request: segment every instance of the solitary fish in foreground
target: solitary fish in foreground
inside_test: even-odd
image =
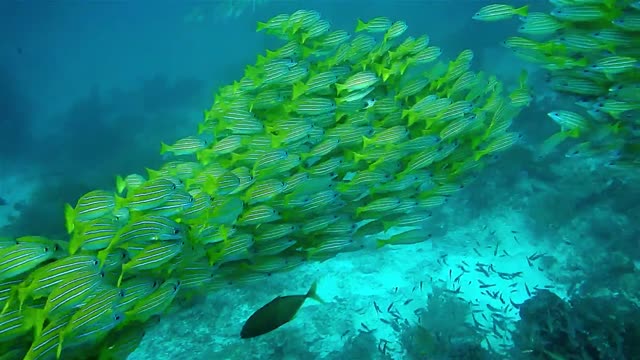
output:
[[[312,298],[324,304],[324,302],[316,293],[316,283],[314,282],[306,295],[279,296],[253,313],[245,323],[240,334],[241,338],[251,338],[265,334],[274,330],[292,320],[307,298]]]

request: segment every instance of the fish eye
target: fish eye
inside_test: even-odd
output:
[[[98,265],[99,263],[99,261],[98,260],[94,260],[93,263],[93,265]]]
[[[190,195],[188,202],[190,203],[194,201],[194,198],[191,196]]]
[[[44,247],[44,252],[48,252],[49,251],[48,247]]]
[[[120,315],[116,315],[115,318],[115,320],[120,320],[121,316],[120,318]]]
[[[174,230],[174,234],[179,234],[180,233],[180,229],[176,228]]]
[[[125,295],[124,290],[120,290],[119,295],[120,297],[124,297]]]

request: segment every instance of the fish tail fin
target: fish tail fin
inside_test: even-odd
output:
[[[99,263],[99,267],[101,270],[104,266],[106,262],[106,260],[112,248],[111,243],[108,247],[98,252],[97,256]]]
[[[117,195],[115,197],[116,208],[120,209],[121,208],[127,207],[128,203],[128,199],[124,198]]]
[[[273,136],[272,137],[272,147],[275,148],[279,148],[285,138],[282,136],[275,135]]]
[[[400,70],[400,75],[404,75],[404,74],[406,71],[409,65],[409,62],[405,62],[401,65]]]
[[[388,55],[390,60],[392,61],[396,59],[396,57],[399,58],[403,55],[400,52],[401,51],[388,51]],[[396,55],[399,54],[400,53],[400,55]]]
[[[7,299],[5,304],[0,312],[0,315],[5,313],[9,308],[17,294],[19,292],[19,288],[17,287],[15,287],[11,289],[8,299]]]
[[[33,309],[33,315],[34,339],[38,339],[42,333],[42,330],[44,326],[45,316],[46,318],[45,310],[43,309]]]
[[[528,79],[528,73],[526,69],[522,69],[521,73],[518,80],[519,82],[519,87],[522,88],[526,88]]]
[[[21,312],[24,303],[30,295],[31,290],[30,287],[19,287],[17,290],[17,294],[19,302],[19,309]],[[4,306],[8,306],[8,304]]]
[[[267,29],[268,25],[267,23],[263,22],[257,22],[256,32],[259,32],[264,30]]]
[[[75,233],[71,238],[69,242],[69,253],[70,255],[74,255],[80,248],[82,244],[82,237]]]
[[[59,340],[56,352],[56,359],[60,359],[62,350],[62,346],[64,339],[64,332],[61,332],[59,336]]]
[[[116,187],[118,194],[122,194],[126,187],[126,183],[123,177],[119,175],[117,175],[116,178]]]
[[[317,281],[314,281],[306,295],[307,298],[311,298],[319,302],[324,304],[326,302],[320,298],[317,294],[316,292],[317,288]]]
[[[163,142],[161,142],[161,147],[160,154],[163,155],[166,153],[171,151],[171,150],[170,146]]]
[[[384,69],[384,65],[377,63],[374,62],[371,66],[375,72],[378,77],[382,76],[382,70]]]
[[[384,68],[381,70],[383,81],[386,82],[392,73],[393,72],[389,69]],[[405,69],[406,71],[406,68]]]
[[[155,170],[150,168],[146,168],[146,170],[148,174],[149,179],[154,179],[159,177],[163,175],[162,174],[159,170]]]
[[[207,131],[208,129],[207,125],[203,122],[202,122],[198,124],[198,134],[201,134]]]
[[[362,154],[356,152],[352,152],[353,157],[353,161],[354,161],[356,165],[359,164],[360,161],[366,161],[366,156]]]
[[[293,84],[293,88],[292,99],[294,100],[304,94],[307,89],[307,87],[304,83],[300,82],[297,82]]]
[[[514,14],[516,14],[524,17],[528,15],[528,10],[529,6],[527,5],[521,7],[520,8],[514,9]]]
[[[359,32],[367,29],[367,24],[365,23],[360,19],[357,20],[357,25],[355,31],[355,32]]]
[[[373,141],[369,138],[363,135],[362,137],[363,141],[363,145],[362,150],[364,151],[367,147],[369,145],[373,143]]]
[[[378,248],[378,249],[382,247],[387,244],[387,242],[383,240],[378,239],[377,241],[376,239],[376,248]]]
[[[40,309],[26,308],[24,312],[24,317],[23,324],[26,329],[30,329],[34,327],[35,323],[35,311],[37,311]]]
[[[122,264],[122,269],[119,277],[117,283],[117,285],[118,289],[121,285],[122,281],[125,271],[125,264]]]
[[[348,88],[348,86],[343,84],[335,84],[335,85],[337,92],[338,95]]]
[[[302,58],[306,58],[312,55],[317,51],[317,47],[303,47],[302,52]]]
[[[555,150],[557,146],[568,138],[567,133],[561,131],[550,136],[550,137],[543,141],[539,152],[541,157],[545,157]]]
[[[209,149],[206,149],[202,151],[198,151],[196,154],[196,160],[206,166],[209,162],[209,157],[207,156],[207,152],[205,152]]]
[[[64,207],[65,221],[65,225],[68,232],[68,233],[72,233],[74,229],[75,216],[75,212],[73,208],[69,203],[65,203]]]

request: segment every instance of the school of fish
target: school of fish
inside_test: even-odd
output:
[[[596,160],[609,175],[626,180],[638,180],[640,174],[640,0],[548,0],[553,7],[549,13],[529,11],[529,6],[515,8],[509,5],[494,4],[483,7],[472,18],[482,21],[496,21],[519,15],[522,22],[517,31],[522,35],[507,38],[503,44],[517,56],[536,64],[549,72],[549,85],[554,91],[573,97],[574,106],[569,108],[560,107],[549,110],[548,116],[560,126],[560,131],[547,139],[543,145],[542,154],[549,153],[568,138],[577,139],[566,153],[566,157],[574,157]]]
[[[344,252],[360,250],[373,241],[373,245],[410,244],[427,240],[430,209],[441,205],[471,181],[495,156],[518,142],[521,134],[509,131],[512,121],[531,100],[525,73],[515,89],[506,89],[495,76],[471,70],[473,53],[467,49],[450,61],[439,60],[441,49],[431,44],[428,36],[406,36],[407,23],[380,17],[358,22],[355,31],[333,30],[317,11],[301,10],[259,23],[257,29],[284,40],[282,47],[259,56],[255,65],[248,66],[241,80],[219,89],[212,106],[205,113],[197,133],[161,147],[162,153],[173,158],[158,169],[117,178],[115,189],[90,191],[64,210],[69,240],[54,240],[36,236],[0,240],[0,359],[74,359],[93,354],[96,359],[126,359],[142,340],[145,326],[178,305],[178,299],[212,292],[228,286],[263,280],[272,273],[290,270],[308,261],[322,261]],[[376,240],[375,235],[391,228],[411,230]]]

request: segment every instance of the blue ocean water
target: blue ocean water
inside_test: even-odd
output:
[[[496,75],[510,90],[516,87],[523,68],[528,71],[534,101],[513,122],[513,130],[523,134],[524,140],[483,170],[477,179],[435,210],[429,224],[430,240],[420,244],[369,249],[341,254],[325,262],[315,262],[242,286],[228,286],[201,299],[189,299],[148,329],[145,338],[129,359],[534,359],[565,358],[562,349],[597,344],[612,351],[599,354],[623,354],[634,335],[640,336],[639,326],[621,320],[617,306],[638,315],[640,236],[637,181],[610,176],[595,160],[564,157],[563,151],[541,159],[539,144],[558,129],[545,113],[573,101],[547,89],[545,71],[512,55],[501,43],[517,27],[518,19],[483,24],[470,19],[476,11],[492,1],[254,1],[88,1],[4,1],[0,8],[0,236],[38,235],[65,238],[63,203],[73,203],[90,189],[113,188],[115,176],[157,168],[167,160],[158,154],[161,140],[169,143],[193,133],[219,88],[241,78],[247,65],[255,64],[256,56],[281,45],[281,41],[255,31],[256,22],[301,9],[315,9],[337,29],[354,29],[357,20],[384,16],[408,23],[407,36],[429,35],[448,61],[467,48],[474,52],[473,69]],[[251,341],[238,338],[241,326],[251,313],[278,295],[303,294],[315,280],[324,304],[308,300],[290,325]],[[541,12],[551,8],[546,2],[512,1],[516,8],[530,2]],[[608,327],[622,329],[596,332],[590,314]],[[550,337],[524,340],[527,334],[553,333]],[[523,303],[536,295],[541,303],[522,308]],[[585,347],[575,358],[588,359],[592,349]],[[602,338],[586,341],[591,332]]]

